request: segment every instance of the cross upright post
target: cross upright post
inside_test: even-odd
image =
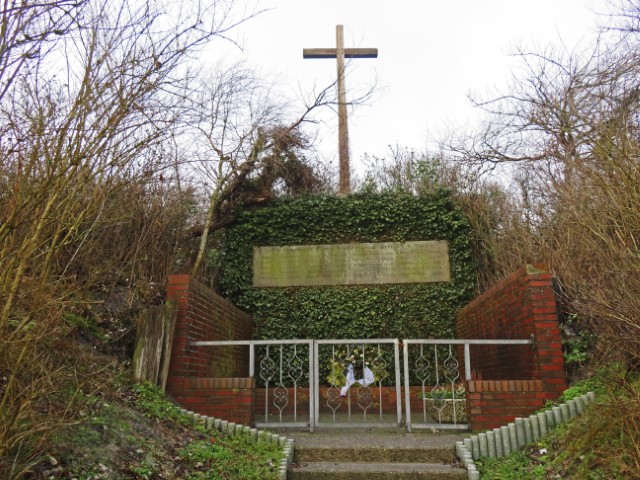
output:
[[[350,193],[350,175],[349,156],[347,106],[345,83],[345,58],[377,58],[378,52],[377,48],[344,48],[344,40],[343,25],[336,25],[336,48],[323,48],[303,49],[303,58],[337,58],[337,64],[338,114],[339,128],[339,155],[340,185],[339,190],[341,194],[346,194]]]

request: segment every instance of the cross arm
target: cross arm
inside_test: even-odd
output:
[[[378,48],[344,48],[344,58],[377,58],[378,54]],[[313,48],[311,49],[303,49],[303,58],[337,58],[337,48]]]

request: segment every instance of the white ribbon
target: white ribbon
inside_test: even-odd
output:
[[[346,375],[346,385],[341,389],[340,396],[345,396],[348,391],[353,384],[358,383],[366,387],[371,384],[375,383],[375,378],[373,373],[366,365],[363,370],[364,378],[356,380],[355,378],[354,365],[350,363],[347,370]]]

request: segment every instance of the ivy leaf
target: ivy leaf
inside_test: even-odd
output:
[[[325,196],[305,196],[278,199],[260,209],[241,212],[235,224],[224,233],[218,257],[220,262],[220,287],[222,294],[254,317],[257,338],[266,339],[291,338],[343,338],[362,337],[437,338],[450,337],[455,331],[455,313],[470,301],[476,288],[476,265],[472,254],[473,233],[468,220],[446,190],[438,190],[427,195],[419,196],[391,193],[376,194],[360,193],[345,197]],[[414,240],[448,240],[452,279],[447,283],[383,285],[367,286],[337,286],[258,289],[252,286],[253,246],[303,245]]]

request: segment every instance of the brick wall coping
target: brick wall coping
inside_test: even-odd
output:
[[[486,301],[498,292],[514,282],[519,278],[527,276],[542,275],[551,275],[548,268],[545,264],[538,263],[534,264],[528,264],[520,268],[508,276],[498,281],[490,288],[478,296],[459,311],[457,316],[461,316],[469,310],[475,308],[480,304]]]
[[[229,389],[243,389],[254,388],[254,379],[249,377],[231,378],[201,377],[184,377],[184,386],[181,388],[206,388]]]
[[[239,315],[245,316],[250,318],[250,315],[242,310],[225,298],[219,295],[206,285],[196,278],[193,277],[189,274],[170,274],[168,278],[167,290],[179,290],[184,289],[182,287],[189,285],[195,286],[205,291],[209,295],[221,303],[225,304],[225,306]]]
[[[510,380],[494,381],[490,380],[486,381],[482,380],[478,381],[468,381],[468,390],[470,393],[483,392],[512,392],[516,391],[521,392],[543,392],[543,384],[541,380],[536,380],[526,379],[524,380]]]

